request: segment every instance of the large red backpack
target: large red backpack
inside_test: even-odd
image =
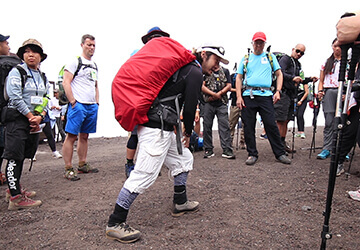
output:
[[[137,124],[143,124],[148,122],[147,113],[155,99],[158,95],[161,89],[167,81],[178,69],[195,60],[195,56],[178,42],[168,37],[162,37],[151,40],[134,55],[127,60],[121,67],[115,77],[112,84],[112,98],[115,108],[115,118],[125,130],[132,131]]]

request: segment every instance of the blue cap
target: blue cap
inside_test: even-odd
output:
[[[0,35],[0,42],[6,41],[10,36],[3,36],[1,33]]]
[[[150,40],[152,36],[157,35],[158,35],[166,37],[170,37],[171,36],[167,33],[161,30],[159,27],[156,26],[152,28],[147,32],[148,33],[141,38],[144,44],[145,44]]]

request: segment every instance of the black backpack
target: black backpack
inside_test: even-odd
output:
[[[8,97],[7,99],[4,91],[7,77],[12,68],[15,67],[19,70],[21,77],[22,84],[22,88],[24,88],[27,78],[27,74],[25,70],[18,64],[22,63],[21,59],[15,56],[7,56],[1,55],[0,58],[0,109],[2,110],[3,107],[7,105],[8,101]]]

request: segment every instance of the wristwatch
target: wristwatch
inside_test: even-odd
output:
[[[282,90],[276,90],[276,92],[280,92],[278,93],[282,94]]]
[[[41,112],[39,115],[42,119],[43,121],[45,117],[44,116]]]

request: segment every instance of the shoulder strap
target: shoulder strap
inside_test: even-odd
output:
[[[25,85],[26,82],[28,77],[27,73],[25,69],[19,65],[14,66],[16,67],[20,74],[21,81],[22,85],[22,89],[24,89]]]
[[[82,63],[81,57],[79,55],[78,60],[78,65],[76,71],[74,73],[73,78],[75,78],[79,72],[83,64]]]
[[[271,65],[272,70],[274,73],[274,67],[273,58],[270,52],[266,52],[266,55]]]

